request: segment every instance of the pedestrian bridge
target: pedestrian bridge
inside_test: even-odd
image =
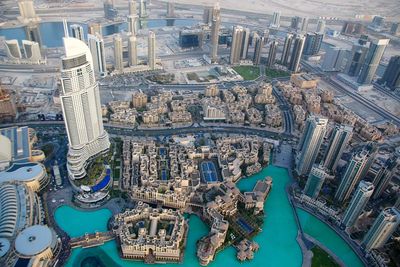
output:
[[[87,233],[83,236],[75,238],[71,238],[70,243],[71,248],[78,248],[76,247],[88,248],[103,245],[104,243],[114,239],[115,237],[112,231],[107,231],[109,232],[97,232],[89,234]]]

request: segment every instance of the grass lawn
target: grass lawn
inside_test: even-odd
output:
[[[290,76],[290,73],[282,70],[278,70],[266,68],[266,74],[267,78],[274,79],[272,78],[286,77]]]
[[[255,66],[235,66],[237,67],[233,67],[233,68],[238,74],[242,76],[244,80],[253,80],[259,77],[260,75],[259,67]]]
[[[313,255],[311,267],[338,267],[340,266],[329,254],[319,247],[317,246],[316,246],[312,249]]]

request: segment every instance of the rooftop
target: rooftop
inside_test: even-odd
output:
[[[15,241],[15,248],[17,252],[25,256],[34,256],[40,253],[46,249],[50,247],[53,238],[53,234],[51,230],[46,226],[40,225],[36,225],[27,228],[20,233],[17,237]]]

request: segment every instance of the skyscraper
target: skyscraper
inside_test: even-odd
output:
[[[288,69],[293,72],[297,72],[299,71],[301,58],[303,51],[305,39],[306,38],[302,35],[296,35],[294,42],[293,48],[290,60],[290,65],[289,63]]]
[[[400,215],[399,211],[395,208],[386,208],[380,213],[367,233],[364,237],[362,244],[368,252],[373,249],[377,249],[383,247],[389,239],[400,223]]]
[[[136,36],[132,35],[128,37],[128,56],[129,66],[136,66],[137,64],[137,40]]]
[[[128,15],[137,15],[137,11],[136,0],[129,0],[128,6],[129,10]]]
[[[363,65],[368,49],[368,36],[364,35],[362,35],[357,42],[354,43],[352,47],[350,59],[347,64],[345,72],[350,76],[358,76],[359,73],[362,65]]]
[[[137,15],[130,15],[127,17],[128,27],[128,32],[131,34],[136,35],[138,31],[139,25],[138,27],[138,23],[139,19]]]
[[[156,66],[156,46],[155,33],[151,31],[149,31],[148,40],[148,65],[151,70],[154,70]]]
[[[203,23],[209,25],[212,23],[213,17],[213,8],[211,7],[204,7],[203,18]]]
[[[386,47],[389,43],[389,39],[378,39],[380,40],[375,40],[371,41],[363,66],[362,66],[360,74],[357,80],[358,83],[363,84],[370,84],[375,74],[380,62]]]
[[[338,188],[335,194],[335,200],[339,202],[343,202],[348,199],[355,186],[360,180],[364,178],[364,172],[366,175],[366,169],[368,169],[368,161],[371,155],[367,149],[364,149],[359,152],[354,153],[350,161],[342,178]]]
[[[245,29],[241,26],[237,26],[233,27],[232,35],[231,54],[230,52],[229,63],[232,64],[236,64],[240,62],[242,49],[243,41],[245,34]]]
[[[391,90],[395,90],[400,87],[400,56],[395,56],[391,57],[388,65],[381,79],[378,80],[379,83],[384,85],[391,89]]]
[[[315,32],[316,33],[307,33],[306,36],[304,48],[303,53],[305,55],[315,55],[319,53],[321,45],[323,40],[324,34]]]
[[[27,40],[23,40],[22,43],[25,57],[30,63],[34,64],[38,64],[40,63],[42,59],[41,50],[39,44],[39,43]]]
[[[247,59],[249,46],[250,38],[250,29],[248,28],[244,28],[242,41],[241,48],[240,58],[243,60]]]
[[[167,9],[166,16],[167,18],[171,18],[175,17],[175,4],[173,2],[169,1],[167,3]]]
[[[103,4],[104,8],[104,12],[105,16],[106,19],[113,20],[117,17],[118,13],[117,9],[116,11],[114,0],[105,0]]]
[[[371,196],[374,190],[374,185],[371,183],[363,180],[359,183],[358,187],[353,195],[349,205],[346,210],[342,221],[345,226],[348,227],[352,227],[356,222],[358,218],[362,212]]]
[[[277,11],[278,12],[274,12],[272,18],[272,22],[271,20],[270,27],[273,28],[279,28],[280,26],[280,20],[281,12]]]
[[[212,11],[212,15],[211,32],[211,62],[217,62],[218,58],[217,53],[218,53],[218,49],[219,33],[221,20],[219,3],[217,2],[214,7]]]
[[[139,5],[139,16],[140,18],[144,18],[148,17],[147,10],[146,1],[144,0],[140,0]]]
[[[325,31],[326,21],[322,19],[319,19],[317,22],[316,32],[319,33],[324,34]]]
[[[276,56],[278,43],[277,41],[273,41],[270,43],[269,50],[267,63],[267,67],[270,68],[274,66],[276,60]]]
[[[95,73],[100,76],[105,77],[107,74],[106,63],[104,46],[104,42],[100,34],[98,33],[94,33],[96,34],[88,34],[88,45],[90,49],[93,61],[93,65]]]
[[[390,32],[392,35],[396,36],[400,35],[400,22],[395,22],[397,23],[392,23],[391,27]]]
[[[61,78],[61,89],[60,96],[69,145],[69,149],[67,159],[67,167],[69,175],[71,179],[80,179],[86,176],[86,168],[90,160],[94,158],[101,153],[106,152],[109,148],[110,144],[107,132],[104,130],[102,121],[100,97],[98,85],[93,74],[93,62],[90,50],[85,43],[75,38],[68,37],[68,30],[65,22],[64,29],[66,36],[63,38],[65,50],[65,55],[62,59]]]
[[[101,36],[102,36],[102,27],[100,23],[92,22],[93,23],[89,23],[88,28],[88,34],[96,35],[97,34]]]
[[[18,60],[22,58],[22,56],[18,40],[14,39],[10,40],[5,40],[5,45],[6,49],[7,57],[12,60]]]
[[[9,121],[11,121],[15,119],[17,114],[17,110],[16,105],[14,99],[12,95],[5,91],[0,87],[0,122]]]
[[[301,19],[300,17],[296,16],[294,17],[292,17],[291,20],[290,28],[296,31],[298,30]]]
[[[42,44],[41,36],[39,28],[39,24],[37,23],[30,23],[24,27],[26,32],[26,36],[28,40],[33,41],[39,43],[39,46],[43,45]]]
[[[314,165],[312,168],[307,180],[307,182],[304,189],[304,194],[312,198],[317,198],[327,175],[327,174],[323,166]]]
[[[307,32],[308,28],[308,25],[309,21],[308,17],[303,17],[300,19],[301,23],[300,31],[303,32]]]
[[[114,67],[116,71],[121,72],[122,72],[124,67],[123,62],[123,52],[122,39],[120,35],[116,35],[114,38]]]
[[[254,47],[253,64],[255,65],[259,65],[261,61],[262,51],[262,49],[264,45],[264,37],[260,37],[257,33],[253,38],[253,42],[255,43]]]
[[[330,47],[326,49],[326,52],[322,63],[321,68],[324,71],[342,71],[344,68],[344,59],[345,59],[347,55],[347,51],[345,48],[337,47]]]
[[[330,140],[325,154],[323,160],[323,165],[327,170],[335,172],[338,163],[345,149],[352,137],[353,127],[346,125],[336,125],[332,132]]]
[[[386,161],[381,167],[375,176],[373,180],[373,183],[375,187],[375,191],[373,195],[373,199],[375,199],[379,198],[386,189],[388,185],[394,174],[394,171],[397,166],[397,157],[392,157],[386,160]]]
[[[307,175],[311,169],[317,157],[326,132],[327,125],[328,119],[312,115],[308,117],[306,122],[303,134],[300,140],[298,148],[298,152],[296,156],[296,167],[295,169],[298,175]]]
[[[72,34],[72,37],[80,40],[84,42],[85,41],[84,36],[84,31],[82,26],[78,24],[74,24],[70,26]]]
[[[293,34],[289,33],[286,36],[285,40],[281,57],[281,64],[285,66],[287,66],[288,62],[289,62],[289,58],[291,50],[291,47],[293,39]]]

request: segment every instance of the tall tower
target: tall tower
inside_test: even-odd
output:
[[[129,0],[129,5],[128,3],[129,7],[128,5],[129,10],[128,15],[137,15],[137,11],[136,0]]]
[[[34,5],[34,1],[32,0],[18,0],[18,4],[20,15],[19,19],[24,23],[37,22],[41,21],[40,20],[35,11]]]
[[[78,24],[74,24],[70,26],[72,34],[72,37],[80,40],[84,42],[85,41],[84,36],[84,31],[82,26]]]
[[[316,32],[319,33],[324,34],[326,25],[326,21],[322,19],[319,19],[317,23]]]
[[[241,58],[242,46],[244,38],[244,28],[240,26],[235,26],[233,29],[232,35],[232,39],[230,55],[230,64],[235,64],[239,63]]]
[[[103,4],[104,8],[104,12],[105,16],[106,19],[113,20],[117,17],[118,13],[117,9],[116,11],[114,0],[105,0]]]
[[[378,82],[386,86],[392,90],[397,90],[395,89],[400,88],[400,56],[398,55],[396,56],[391,57],[388,65],[382,77]]]
[[[286,36],[285,40],[281,57],[281,64],[285,66],[287,66],[287,65],[289,61],[289,57],[290,55],[293,38],[293,34],[289,33]]]
[[[335,200],[339,202],[343,202],[348,199],[356,184],[362,179],[363,179],[366,173],[366,169],[368,169],[368,162],[371,155],[370,154],[367,149],[364,149],[358,153],[354,153],[350,161],[342,178],[338,188],[335,194]]]
[[[270,44],[269,49],[267,65],[268,68],[270,68],[274,66],[276,60],[276,56],[278,43],[277,41],[272,41]]]
[[[323,159],[323,164],[326,169],[332,172],[336,170],[337,165],[345,149],[352,137],[353,127],[346,125],[336,125],[332,133],[325,155]]]
[[[389,39],[378,39],[380,40],[375,40],[371,42],[363,65],[359,76],[357,80],[358,83],[363,84],[370,84],[375,74],[380,62],[386,47],[389,43]]]
[[[148,40],[148,65],[151,70],[154,70],[156,66],[156,46],[155,33],[151,31],[149,31]]]
[[[142,18],[146,18],[148,17],[147,10],[146,1],[144,0],[140,0],[139,5],[139,17]]]
[[[362,35],[359,39],[359,40],[354,43],[352,47],[351,54],[350,58],[347,64],[345,72],[350,76],[357,76],[359,73],[362,65],[363,65],[368,49],[368,36],[364,35]]]
[[[328,119],[316,116],[309,116],[306,122],[304,132],[300,140],[298,148],[298,152],[296,158],[296,167],[295,169],[298,175],[304,175],[308,174],[317,157],[322,143],[325,135],[328,121]]]
[[[260,37],[258,34],[253,37],[255,44],[253,59],[253,64],[255,65],[259,65],[261,61],[262,51],[262,49],[264,45],[264,37]]]
[[[301,18],[301,24],[300,31],[303,32],[307,32],[308,28],[308,25],[309,21],[308,17],[305,17]]]
[[[303,52],[305,56],[306,55],[315,55],[319,53],[322,43],[324,35],[323,33],[319,33],[315,32],[316,33],[307,33]]]
[[[137,64],[137,40],[136,36],[132,35],[128,37],[128,50],[129,66],[136,66]]]
[[[100,34],[98,33],[94,33],[96,34],[88,34],[88,45],[90,49],[93,60],[93,65],[95,73],[100,76],[103,77],[107,76],[106,61],[105,57],[104,42]]]
[[[175,17],[175,4],[173,2],[169,1],[167,3],[167,9],[166,16],[167,18],[171,18]]]
[[[294,42],[293,50],[291,56],[289,67],[287,68],[293,72],[298,72],[299,70],[301,58],[303,51],[305,39],[306,38],[302,35],[296,35]]]
[[[69,175],[72,180],[80,179],[86,176],[86,168],[90,160],[109,149],[110,144],[107,132],[104,129],[102,119],[100,97],[98,85],[94,77],[93,62],[90,50],[85,43],[75,38],[68,37],[67,29],[65,23],[64,28],[67,36],[63,38],[65,50],[65,55],[62,59],[61,78],[61,89],[60,96],[69,145],[69,149],[67,159],[67,167]]]
[[[242,41],[240,51],[240,59],[245,60],[247,58],[249,46],[250,38],[250,29],[248,28],[244,28],[243,33]]]
[[[393,157],[388,159],[380,169],[376,175],[373,180],[373,183],[376,189],[373,195],[373,199],[375,199],[379,198],[386,189],[390,181],[394,174],[394,170],[396,169],[397,165],[397,157]]]
[[[271,20],[270,27],[272,28],[276,28],[277,30],[280,26],[280,22],[281,12],[277,11],[279,12],[274,12],[272,18],[272,22]]]
[[[347,227],[352,227],[356,222],[358,218],[362,212],[371,196],[374,190],[374,187],[372,183],[362,180],[359,184],[352,198],[350,203],[345,212],[342,223]]]
[[[312,168],[307,180],[307,182],[304,189],[304,194],[312,198],[317,198],[327,175],[326,171],[323,167],[323,166],[314,165]]]
[[[5,45],[6,49],[7,57],[12,60],[20,60],[22,57],[21,51],[18,40],[14,39],[10,40],[6,40],[5,42]]]
[[[383,247],[389,239],[400,223],[400,215],[399,211],[395,208],[386,208],[380,213],[374,222],[370,229],[365,236],[361,244],[369,251],[373,249],[377,249]]]
[[[139,25],[138,27],[138,23],[139,19],[137,15],[136,14],[134,15],[130,15],[127,17],[128,27],[128,32],[131,34],[136,35],[138,31]]]
[[[211,33],[211,61],[213,62],[217,62],[218,58],[217,54],[218,52],[219,33],[221,20],[219,3],[217,2],[214,7],[212,13]]]
[[[301,18],[297,16],[291,18],[291,23],[290,28],[296,31],[298,30]]]
[[[24,53],[26,58],[30,63],[34,64],[38,64],[40,63],[42,59],[41,50],[39,44],[39,43],[27,40],[24,40],[22,41]]]
[[[114,67],[116,71],[121,72],[123,71],[123,66],[124,68],[123,61],[123,52],[122,39],[120,35],[116,35],[114,38]]]

